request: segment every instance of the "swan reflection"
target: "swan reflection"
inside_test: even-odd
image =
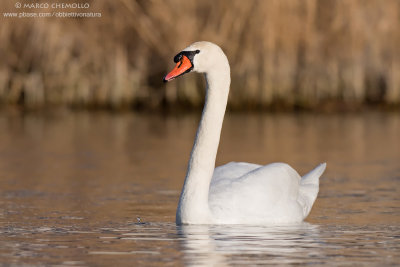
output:
[[[230,263],[241,264],[246,264],[251,257],[252,263],[261,264],[280,264],[303,263],[307,262],[311,257],[315,257],[316,249],[310,250],[316,244],[320,243],[319,230],[318,226],[305,223],[300,224],[283,226],[260,226],[238,225],[185,225],[177,227],[177,231],[181,241],[182,250],[184,253],[184,260],[187,265],[206,266],[218,266],[229,265]]]

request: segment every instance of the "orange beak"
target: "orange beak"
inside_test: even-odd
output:
[[[186,56],[182,56],[182,59],[176,64],[175,68],[164,77],[163,81],[166,82],[170,81],[181,75],[185,74],[185,73],[190,71],[193,66],[191,62]]]

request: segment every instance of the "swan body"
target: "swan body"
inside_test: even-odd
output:
[[[176,224],[283,224],[300,222],[308,215],[317,196],[319,189],[319,179],[326,167],[326,163],[321,164],[307,174],[302,177],[291,167],[284,163],[273,163],[265,166],[241,162],[232,162],[215,168],[215,163],[222,125],[227,103],[230,83],[230,68],[227,58],[219,46],[209,42],[196,42],[185,49],[175,56],[176,67],[164,77],[164,81],[169,81],[188,72],[194,71],[204,73],[207,83],[205,104],[188,165],[188,169],[178,205],[176,216]]]

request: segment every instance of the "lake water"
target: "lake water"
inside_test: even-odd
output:
[[[174,222],[176,208],[199,116],[195,114],[175,116],[127,113],[118,114],[56,111],[43,114],[21,114],[17,112],[0,112],[0,265],[113,266],[177,266],[278,265],[305,264],[339,266],[370,265],[398,265],[400,261],[400,115],[396,113],[369,112],[352,114],[227,114],[224,124],[217,165],[232,161],[245,161],[263,164],[279,161],[288,162],[302,175],[321,162],[327,162],[327,170],[321,179],[320,193],[310,215],[303,224],[288,226],[189,226],[177,227]]]

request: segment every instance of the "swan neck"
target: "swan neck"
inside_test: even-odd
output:
[[[213,175],[222,126],[227,103],[230,81],[229,64],[227,69],[221,68],[222,71],[207,72],[205,75],[207,85],[205,103],[202,115],[196,135],[188,166],[187,174],[178,207],[176,220],[178,224],[187,223],[209,223],[211,218],[208,203],[209,187]]]

